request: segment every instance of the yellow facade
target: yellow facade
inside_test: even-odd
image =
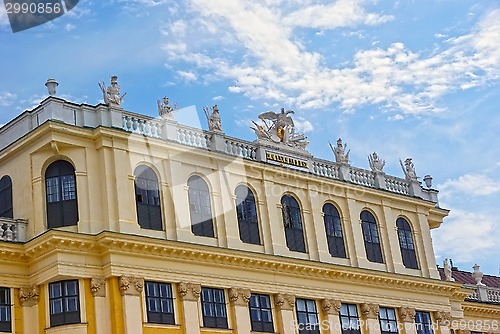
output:
[[[473,321],[475,327],[461,329],[478,332],[499,333],[500,304],[463,301],[473,292],[458,283],[441,281],[436,266],[430,230],[439,226],[448,211],[439,207],[435,201],[324,176],[303,169],[319,166],[319,162],[292,150],[287,153],[288,163],[280,165],[228,154],[224,149],[217,149],[217,137],[227,142],[235,140],[222,134],[198,131],[163,120],[163,134],[155,137],[126,131],[111,120],[118,115],[120,126],[128,114],[121,109],[75,105],[50,96],[37,108],[1,128],[0,135],[8,139],[0,152],[0,176],[9,175],[12,181],[13,219],[4,221],[24,229],[23,240],[0,241],[0,287],[8,288],[11,294],[11,333],[174,334],[251,333],[252,326],[248,302],[250,294],[265,294],[270,298],[274,333],[297,333],[297,299],[314,300],[321,333],[341,333],[339,313],[340,304],[356,304],[363,334],[380,334],[378,315],[379,306],[396,310],[400,333],[415,334],[415,311],[430,313],[436,334],[449,334],[452,323]],[[46,171],[52,163],[59,160],[68,161],[74,168],[78,217],[77,225],[49,228],[47,209],[48,194]],[[152,168],[158,180],[162,225],[160,230],[142,228],[138,223],[135,187],[137,166]],[[199,175],[208,184],[215,237],[195,236],[191,226],[188,178]],[[241,184],[248,186],[255,194],[260,244],[244,243],[239,236],[235,189]],[[299,202],[306,252],[292,251],[288,248],[283,223],[281,197],[288,193]],[[148,321],[147,282],[170,284],[174,324],[159,324]],[[223,289],[227,329],[204,327],[204,310],[200,296],[202,287]],[[322,208],[325,203],[332,203],[340,213],[346,258],[332,257],[329,252]],[[380,264],[367,259],[360,214],[365,209],[376,218],[383,260]],[[58,301],[72,302],[71,284],[61,283],[63,297],[57,300],[57,283],[76,281],[78,312],[78,323],[51,325]],[[414,241],[418,270],[403,266],[396,221],[400,216],[410,223]],[[215,148],[209,150],[201,144],[189,145],[177,137],[190,131],[210,141]],[[19,137],[14,134],[24,118],[46,117]],[[93,126],[67,120],[69,113],[98,119]],[[277,156],[273,155],[273,162],[285,161]],[[478,324],[490,323],[488,331]]]

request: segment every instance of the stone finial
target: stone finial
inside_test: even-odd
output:
[[[54,79],[52,78],[48,78],[45,84],[46,88],[47,87],[49,95],[52,96],[56,94],[56,87],[58,86],[58,82]]]
[[[125,97],[126,93],[124,93],[121,97],[120,94],[120,86],[119,86],[117,81],[118,77],[116,76],[112,76],[111,79],[111,85],[107,88],[103,80],[101,84],[101,82],[98,82],[98,85],[101,90],[103,94],[103,98],[106,105],[120,107],[124,97]]]
[[[274,297],[275,304],[277,309],[280,310],[294,310],[295,306],[295,301],[296,299],[294,295],[278,293]]]
[[[406,158],[404,162],[404,165],[401,159],[399,160],[404,173],[407,180],[417,180],[417,176],[414,165],[412,161],[412,158]]]
[[[472,278],[476,281],[476,285],[480,286],[484,286],[486,285],[481,282],[484,275],[479,269],[480,269],[480,265],[476,264],[472,267],[474,270],[474,272],[472,274]]]
[[[143,278],[139,278],[126,276],[121,276],[119,279],[119,288],[122,295],[139,295],[142,293],[144,285],[144,280]]]
[[[180,284],[179,282],[178,288],[179,294],[182,300],[191,301],[198,301],[200,297],[201,293],[201,285],[197,284],[181,282]]]
[[[443,262],[443,269],[446,281],[455,281],[455,280],[452,276],[452,269],[450,264],[448,258],[445,258]]]
[[[398,310],[399,315],[400,319],[404,322],[414,322],[415,318],[416,312],[414,308],[406,307],[400,307]]]
[[[228,293],[230,302],[234,305],[243,306],[247,306],[249,302],[251,294],[250,290],[248,289],[234,288],[230,288]]]
[[[346,153],[347,144],[345,142],[343,145],[341,137],[337,139],[337,144],[334,148],[330,142],[329,144],[334,154],[337,163],[348,164],[349,164],[349,155],[350,151],[349,149]]]
[[[103,277],[92,277],[90,281],[90,288],[91,292],[94,297],[105,297],[106,295],[106,288],[105,290],[106,279]]]
[[[373,172],[379,172],[379,173],[383,172],[383,169],[385,165],[385,160],[382,160],[375,151],[372,154],[368,155],[369,166]]]
[[[451,313],[446,311],[435,311],[434,313],[434,317],[438,323],[441,323],[441,325],[449,325],[451,320]]]
[[[337,300],[329,299],[323,299],[320,301],[320,305],[324,315],[338,315],[340,311],[341,305],[341,301]]]
[[[208,107],[203,107],[203,110],[207,119],[209,130],[210,131],[219,132],[223,132],[222,127],[221,120],[218,107],[219,106],[215,105],[211,107],[210,106],[211,112],[210,114]]]
[[[173,120],[175,119],[174,110],[177,109],[177,103],[172,106],[169,105],[169,100],[166,96],[163,98],[163,102],[158,99],[157,102],[158,108],[158,112],[160,117],[168,119]]]
[[[365,303],[360,305],[361,313],[365,319],[378,319],[379,311],[379,305],[375,304],[374,304]]]
[[[20,304],[24,307],[30,307],[38,304],[40,298],[39,293],[39,289],[38,285],[32,285],[28,286],[24,286],[20,288],[19,297]]]

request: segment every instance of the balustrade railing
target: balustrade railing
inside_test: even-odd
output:
[[[250,143],[233,138],[226,137],[225,142],[225,153],[231,155],[253,160],[257,160],[256,159],[257,146],[252,143]]]
[[[339,179],[339,173],[340,169],[339,165],[330,162],[317,159],[312,161],[312,173],[316,175],[330,178],[335,179]]]
[[[177,130],[177,141],[181,144],[192,146],[205,149],[210,149],[210,135],[202,130],[183,126],[178,125]]]
[[[388,191],[405,195],[409,195],[409,183],[407,180],[391,176],[386,175],[385,178],[385,187]]]
[[[124,112],[123,115],[123,129],[129,132],[140,134],[150,137],[157,138],[161,138],[161,129],[162,121],[151,117]]]
[[[0,220],[0,240],[3,241],[18,242],[22,242],[26,241],[26,232],[27,220],[21,219],[15,219],[5,218],[1,217]]]
[[[351,166],[349,171],[350,175],[350,181],[353,183],[369,187],[375,187],[375,177],[374,172],[358,168],[353,167]]]
[[[464,287],[475,290],[470,296],[465,299],[471,301],[476,301],[500,304],[500,288],[495,288],[484,286],[466,284]]]

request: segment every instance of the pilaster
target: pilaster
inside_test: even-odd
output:
[[[446,311],[434,311],[433,314],[434,318],[437,322],[438,327],[440,334],[450,334],[451,317],[451,313]]]
[[[380,334],[381,332],[378,318],[379,314],[379,305],[375,304],[364,303],[360,305],[361,316],[364,321],[365,333],[374,334]]]
[[[119,289],[122,296],[124,323],[124,330],[125,334],[142,334],[142,321],[141,296],[144,286],[144,279],[135,277],[121,276],[119,279]]]
[[[30,286],[24,286],[20,288],[19,293],[19,301],[22,308],[23,316],[23,328],[25,333],[39,333],[38,323],[39,325],[38,316],[38,305],[40,298],[40,293],[38,285],[32,285]]]
[[[277,311],[278,325],[280,329],[280,333],[285,334],[296,334],[296,323],[294,318],[295,300],[296,299],[294,295],[278,293],[274,297],[275,307]]]
[[[197,284],[181,282],[178,286],[178,290],[183,310],[183,323],[185,327],[184,334],[200,334],[200,324],[198,318],[199,313],[198,308],[198,302],[200,297],[201,291],[201,285]]]
[[[91,293],[94,298],[94,311],[96,315],[95,319],[96,323],[96,334],[103,334],[110,333],[111,331],[107,317],[99,316],[109,314],[108,305],[106,301],[106,279],[103,277],[93,277],[90,281],[90,289]]]
[[[415,316],[416,312],[414,308],[406,307],[402,307],[398,309],[398,313],[400,321],[403,325],[404,330],[404,334],[416,334],[415,320]]]
[[[234,311],[235,321],[235,332],[240,333],[250,333],[252,329],[251,327],[251,323],[249,314],[248,305],[250,299],[251,293],[249,289],[231,288],[229,291],[229,299]]]
[[[321,310],[325,320],[328,326],[326,333],[331,334],[342,334],[342,328],[339,316],[341,305],[341,301],[337,300],[329,299],[324,299],[320,301]]]

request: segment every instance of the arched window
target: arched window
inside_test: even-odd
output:
[[[255,198],[253,192],[246,186],[240,185],[235,189],[236,201],[236,210],[237,214],[240,238],[244,243],[260,244],[260,239],[258,221]]]
[[[13,214],[12,193],[12,183],[11,179],[7,174],[0,179],[0,217],[13,218]]]
[[[193,234],[199,236],[214,237],[214,231],[212,217],[210,194],[208,186],[206,182],[201,177],[194,175],[188,179],[188,190],[191,224],[191,229]]]
[[[405,267],[414,269],[418,269],[418,264],[417,262],[415,248],[411,228],[409,224],[405,219],[400,217],[396,220],[398,233],[400,247],[403,263]]]
[[[64,226],[69,226],[76,225],[78,221],[77,192],[75,170],[72,164],[63,160],[58,160],[49,165],[45,173],[46,189],[47,218],[48,228],[54,228]]]
[[[290,195],[284,195],[281,200],[282,207],[283,225],[284,223],[286,242],[289,250],[293,251],[302,252],[306,252],[305,245],[302,223],[300,206],[299,205],[295,198]]]
[[[367,259],[372,262],[383,263],[383,260],[381,250],[380,240],[378,232],[377,224],[374,216],[369,212],[365,210],[361,212],[362,229],[363,233],[366,253]]]
[[[136,204],[138,223],[142,229],[162,230],[162,223],[159,186],[157,176],[152,169],[143,165],[139,165],[134,172],[135,180],[135,190]]]
[[[326,203],[323,207],[323,213],[325,228],[327,239],[329,251],[331,256],[336,257],[345,258],[346,254],[344,242],[341,222],[339,213],[335,206],[330,203]]]

